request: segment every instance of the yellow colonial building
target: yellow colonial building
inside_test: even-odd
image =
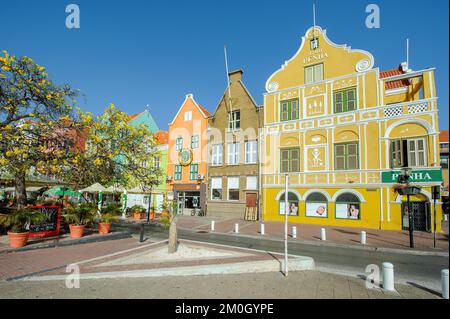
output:
[[[267,79],[264,101],[264,125],[260,134],[261,146],[261,190],[263,202],[263,221],[284,220],[285,191],[285,175],[289,176],[289,192],[288,197],[291,222],[379,229],[407,229],[406,196],[400,196],[394,188],[401,167],[412,167],[411,181],[422,188],[421,193],[411,197],[411,206],[415,214],[415,230],[433,231],[434,211],[431,186],[441,184],[442,176],[439,159],[438,120],[437,99],[434,80],[434,68],[417,71],[410,70],[405,62],[393,70],[382,71],[374,67],[374,58],[371,53],[336,44],[329,40],[324,29],[316,26],[307,31],[296,54]],[[436,204],[437,218],[437,231],[441,231],[441,204]]]

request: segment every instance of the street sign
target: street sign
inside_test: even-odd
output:
[[[442,169],[433,169],[431,170],[413,170],[410,177],[409,182],[413,183],[428,182],[442,182]],[[382,172],[382,183],[397,183],[399,175],[400,175],[401,171],[390,171],[386,172]]]

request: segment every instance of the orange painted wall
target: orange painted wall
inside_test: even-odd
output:
[[[199,147],[193,150],[193,164],[198,164],[198,174],[206,176],[207,150],[207,133],[209,112],[196,103],[193,96],[190,93],[186,98],[173,121],[169,126],[169,151],[167,175],[172,177],[172,181],[168,183],[168,189],[172,190],[174,184],[192,184],[198,182],[190,180],[189,176],[190,170],[189,166],[183,166],[182,175],[182,179],[178,181],[174,181],[174,167],[179,164],[178,153],[175,148],[175,142],[178,137],[183,137],[183,149],[191,149],[191,139],[192,135],[199,135]],[[185,112],[192,112],[192,120],[185,121]]]

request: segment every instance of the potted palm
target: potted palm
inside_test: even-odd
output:
[[[46,217],[46,215],[36,210],[28,208],[22,208],[18,209],[13,209],[11,213],[7,214],[0,214],[0,224],[5,227],[11,229],[7,232],[9,240],[10,247],[15,248],[25,247],[30,233],[29,228],[30,224],[35,224],[43,221]]]
[[[133,215],[133,219],[136,220],[141,220],[142,213],[145,211],[145,208],[139,205],[134,205],[131,209]]]
[[[101,209],[101,215],[99,223],[98,222],[99,234],[100,234],[104,235],[109,233],[112,222],[120,219],[120,215],[122,214],[122,210],[120,206],[115,204],[111,204]]]
[[[69,223],[70,233],[71,238],[80,238],[83,236],[86,226],[92,224],[96,216],[96,212],[97,208],[95,204],[87,203],[77,205],[69,205],[63,209],[63,217],[66,222]]]

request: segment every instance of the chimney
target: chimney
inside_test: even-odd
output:
[[[240,81],[242,78],[243,71],[242,69],[238,69],[238,70],[231,71],[229,74],[230,80],[230,82]]]

